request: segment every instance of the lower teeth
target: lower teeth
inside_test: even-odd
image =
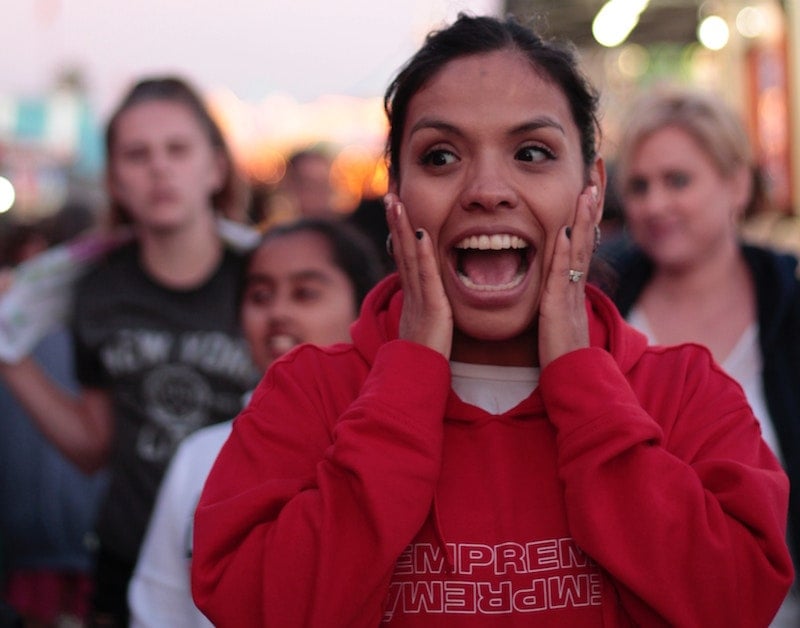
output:
[[[498,285],[488,284],[476,284],[467,276],[459,272],[457,274],[461,282],[468,288],[479,291],[500,291],[512,289],[520,284],[524,277],[523,273],[517,273],[510,282]]]

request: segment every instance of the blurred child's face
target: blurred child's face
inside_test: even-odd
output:
[[[134,105],[120,115],[116,123],[114,143],[109,153],[108,183],[111,194],[118,203],[125,207],[133,221],[146,229],[167,230],[178,228],[195,218],[197,214],[211,210],[211,196],[223,184],[225,168],[219,155],[212,145],[205,130],[191,109],[181,103],[153,100]]]
[[[325,236],[310,231],[281,236],[264,244],[254,253],[247,272],[241,312],[243,329],[256,365],[265,370],[276,359],[297,345],[304,343],[327,345],[350,340],[349,327],[358,315],[354,288],[345,272],[334,264],[330,246]]]

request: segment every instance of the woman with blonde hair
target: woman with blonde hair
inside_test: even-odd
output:
[[[791,480],[789,535],[796,567],[800,559],[800,449],[800,288],[796,258],[742,242],[739,226],[742,218],[763,207],[765,200],[747,133],[738,114],[719,96],[696,89],[669,86],[644,94],[625,118],[626,122],[618,153],[617,176],[630,243],[604,254],[618,272],[615,301],[624,316],[654,343],[665,345],[691,341],[707,346],[721,366],[741,384],[761,426],[763,437],[781,460]],[[792,591],[783,606],[773,626],[797,626],[800,621],[800,604]]]

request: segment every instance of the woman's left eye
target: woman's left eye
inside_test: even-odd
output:
[[[532,145],[521,148],[515,155],[515,159],[522,161],[533,162],[540,162],[545,160],[554,158],[554,154],[546,148],[538,145]]]
[[[306,302],[315,301],[319,299],[321,295],[321,291],[319,289],[308,287],[298,287],[293,292],[293,298],[299,302]]]
[[[457,162],[457,157],[453,152],[443,149],[435,149],[428,152],[422,157],[421,161],[423,165],[440,166],[444,166]]]

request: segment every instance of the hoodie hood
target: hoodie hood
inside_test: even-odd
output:
[[[398,273],[393,273],[384,279],[370,291],[363,303],[359,318],[351,326],[351,335],[355,347],[367,362],[371,365],[380,346],[385,343],[398,338],[399,324],[403,296]],[[589,322],[591,346],[602,348],[610,352],[624,374],[639,360],[647,346],[647,340],[645,336],[628,325],[621,316],[612,301],[597,288],[591,285],[586,285],[586,303]]]

